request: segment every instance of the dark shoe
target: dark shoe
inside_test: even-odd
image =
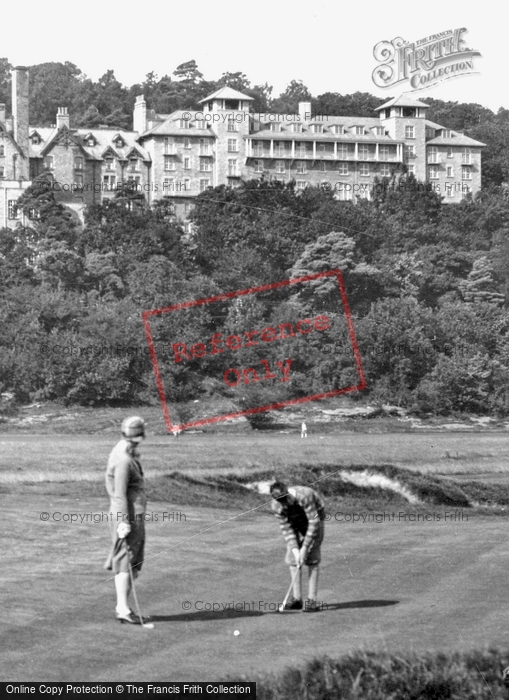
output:
[[[131,612],[127,613],[129,614],[124,615],[120,615],[117,613],[115,613],[115,618],[122,624],[126,623],[138,625],[142,624],[139,617]]]
[[[302,600],[298,599],[296,599],[292,597],[284,606],[284,610],[302,610],[303,605]]]
[[[307,599],[305,602],[304,607],[304,612],[319,612],[321,609],[319,605],[316,600],[311,599]]]

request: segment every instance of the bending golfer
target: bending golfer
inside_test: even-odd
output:
[[[304,610],[309,612],[318,610],[317,602],[317,594],[319,567],[321,556],[320,548],[324,535],[324,504],[320,495],[310,487],[298,486],[288,488],[283,482],[276,481],[271,484],[270,492],[273,499],[272,508],[277,518],[286,541],[287,549],[285,562],[290,566],[290,572],[293,583],[293,597],[285,605],[286,610],[299,610],[303,608],[302,597],[302,565],[307,565],[309,574],[308,591],[308,598],[305,603]]]
[[[131,589],[130,565],[132,569],[132,574],[135,579],[141,568],[144,557],[146,497],[144,489],[144,478],[137,448],[145,435],[145,424],[141,417],[130,417],[123,421],[121,429],[123,437],[113,449],[109,457],[106,475],[106,488],[111,500],[110,507],[112,521],[111,525],[113,546],[105,566],[115,573],[115,583],[117,599],[116,618],[122,623],[140,624],[144,622],[129,607],[128,600]]]

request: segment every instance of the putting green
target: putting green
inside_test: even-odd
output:
[[[2,655],[5,681],[198,681],[221,680],[228,676],[251,678],[324,653],[335,657],[359,648],[392,652],[481,648],[489,644],[508,645],[509,613],[506,603],[509,546],[506,520],[469,515],[467,520],[419,522],[397,521],[350,524],[333,519],[327,523],[319,591],[324,610],[314,614],[274,612],[289,586],[289,573],[283,562],[284,543],[275,519],[265,512],[252,513],[221,523],[236,512],[151,502],[148,509],[146,562],[136,587],[142,611],[153,616],[156,628],[151,631],[114,622],[114,582],[102,568],[109,544],[106,522],[93,523],[92,516],[107,511],[107,499],[73,500],[62,496],[1,496],[6,540],[2,573],[4,640],[10,640]],[[74,513],[91,516],[81,522],[70,523],[63,518]],[[50,513],[49,521],[41,521],[40,512]]]

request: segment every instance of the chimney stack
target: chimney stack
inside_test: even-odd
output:
[[[62,126],[66,126],[69,130],[70,126],[70,117],[68,113],[68,107],[59,107],[58,110],[56,120],[56,126],[59,130]]]
[[[300,120],[304,122],[306,121],[310,121],[312,116],[312,111],[311,102],[299,102],[298,108]]]
[[[17,174],[17,179],[28,179],[29,175],[29,83],[28,68],[20,66],[13,68],[12,89],[13,137],[21,151],[22,156],[19,162]]]
[[[133,117],[133,125],[134,131],[138,132],[139,135],[145,132],[147,128],[147,111],[146,102],[144,97],[145,96],[141,95],[136,97],[134,108]]]
[[[2,103],[1,105],[0,103],[0,123],[4,125],[5,125],[6,117],[6,105]]]

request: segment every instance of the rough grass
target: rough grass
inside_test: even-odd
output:
[[[429,653],[421,655],[391,655],[380,653],[358,652],[337,660],[325,657],[312,660],[302,668],[290,667],[280,674],[257,679],[257,700],[493,700],[506,699],[509,694],[502,678],[503,669],[509,664],[509,653],[503,650],[491,648],[486,651],[476,651],[468,653]]]

